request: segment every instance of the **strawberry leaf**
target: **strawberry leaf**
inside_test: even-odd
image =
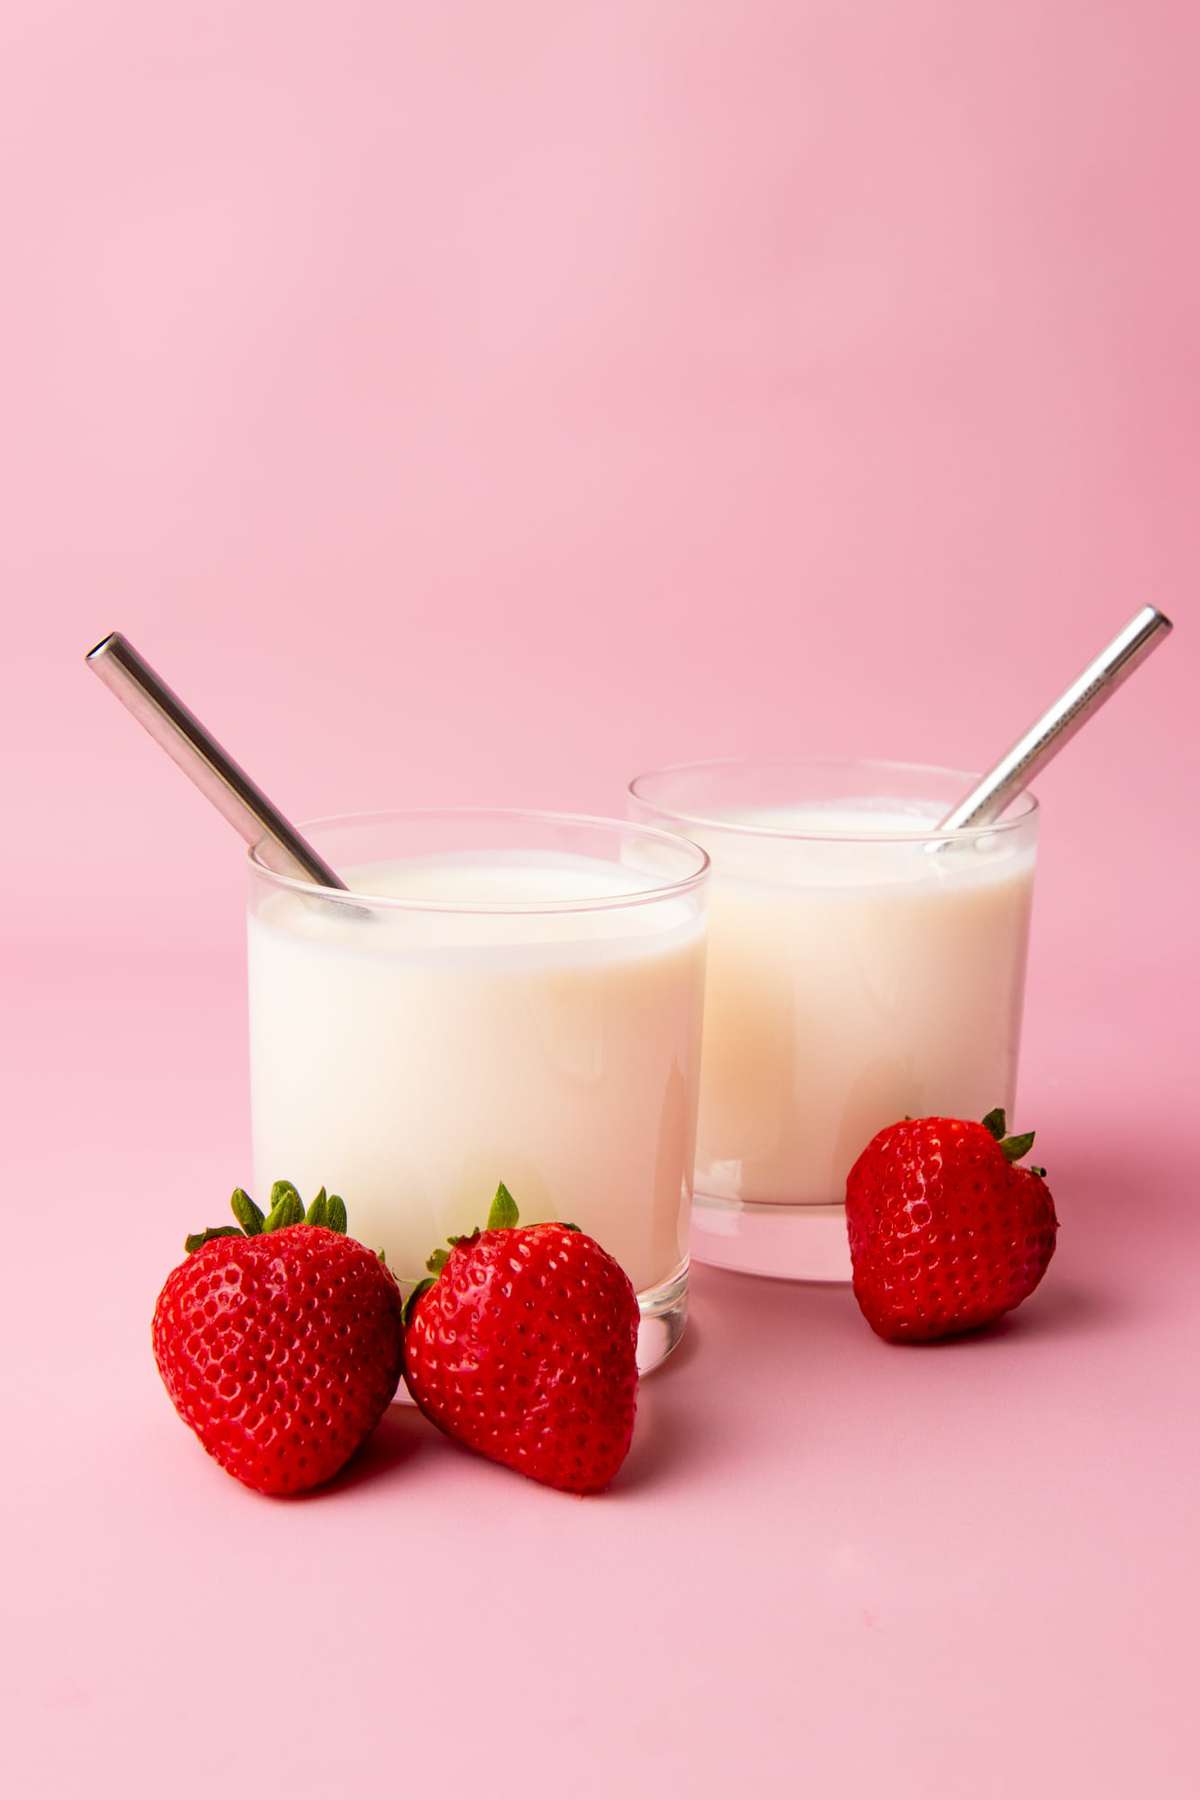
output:
[[[301,1197],[292,1183],[280,1180],[272,1187],[272,1206],[265,1218],[262,1211],[243,1188],[235,1188],[231,1197],[231,1208],[238,1225],[209,1228],[203,1232],[191,1234],[185,1239],[185,1252],[192,1254],[213,1238],[231,1236],[253,1237],[303,1222],[328,1228],[345,1235],[347,1228],[346,1206],[340,1196],[326,1196],[325,1187],[321,1188],[306,1213]]]
[[[265,1233],[269,1233],[304,1222],[305,1212],[302,1200],[296,1190],[289,1183],[277,1184],[276,1188],[282,1186],[286,1190],[272,1207],[263,1227]]]
[[[261,1233],[265,1222],[263,1213],[246,1191],[239,1187],[234,1189],[231,1200],[231,1209],[247,1237],[252,1237]]]
[[[997,1141],[1003,1140],[1006,1133],[1006,1114],[1004,1108],[995,1108],[983,1117],[982,1124]]]
[[[502,1181],[498,1186],[489,1213],[487,1223],[487,1230],[511,1229],[518,1224],[519,1216],[517,1205]]]
[[[500,1183],[492,1202],[485,1230],[511,1229],[517,1225],[519,1217],[517,1206],[512,1196],[504,1184]],[[449,1250],[440,1246],[431,1253],[426,1262],[426,1268],[434,1278],[440,1275],[449,1259]],[[473,1243],[480,1234],[477,1226],[473,1231],[448,1237],[446,1241],[451,1250],[460,1245]]]
[[[245,1234],[237,1227],[222,1226],[222,1227],[209,1228],[202,1232],[188,1235],[185,1239],[185,1252],[189,1255],[193,1254],[210,1241],[219,1238],[234,1236],[241,1237]]]
[[[1032,1147],[1035,1140],[1035,1132],[1024,1133],[1003,1138],[1000,1142],[1000,1147],[1004,1156],[1009,1163],[1014,1163],[1027,1154]]]

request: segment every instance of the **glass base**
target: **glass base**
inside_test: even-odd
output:
[[[638,1336],[637,1359],[639,1371],[643,1375],[660,1366],[678,1345],[684,1333],[688,1312],[688,1263],[686,1260],[668,1279],[654,1288],[638,1293],[638,1300],[641,1317]]]
[[[637,1297],[641,1316],[638,1335],[637,1358],[639,1373],[644,1375],[661,1365],[678,1345],[684,1333],[688,1312],[688,1264],[686,1260],[669,1278],[654,1288],[639,1293]],[[402,1378],[392,1403],[411,1406],[415,1404]]]
[[[827,1283],[848,1283],[852,1277],[844,1207],[841,1203],[823,1206],[743,1203],[695,1193],[691,1229],[691,1259],[722,1268],[774,1278]]]

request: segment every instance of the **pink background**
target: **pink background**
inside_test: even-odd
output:
[[[618,811],[623,777],[650,763],[746,750],[854,751],[980,766],[1146,598],[1183,615],[1200,558],[1195,93],[1200,17],[1190,4],[783,0],[298,5],[9,0],[0,19],[4,638],[5,1398],[3,1737],[17,1795],[387,1794],[431,1776],[443,1792],[525,1797],[818,1792],[934,1796],[1193,1794],[1197,1488],[1196,937],[1197,654],[1191,620],[1048,776],[1020,1124],[1037,1127],[1065,1228],[1044,1292],[992,1337],[926,1353],[886,1350],[845,1294],[699,1272],[692,1335],[673,1367],[647,1385],[632,1460],[609,1497],[579,1504],[460,1456],[415,1418],[394,1412],[356,1472],[320,1500],[271,1505],[230,1483],[174,1421],[149,1357],[148,1314],[185,1230],[217,1217],[248,1164],[239,851],[225,828],[82,669],[83,650],[122,627],[294,813],[470,799]]]

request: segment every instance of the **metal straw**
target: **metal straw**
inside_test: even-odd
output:
[[[939,833],[993,822],[1171,631],[1172,621],[1152,606],[1144,606],[1069,687],[937,826]]]
[[[276,872],[303,877],[323,887],[345,890],[346,884],[230,756],[120,632],[111,633],[86,654],[86,663],[251,846],[259,846],[263,861]]]

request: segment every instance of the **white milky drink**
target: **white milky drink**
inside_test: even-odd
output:
[[[996,833],[941,851],[924,841],[778,840],[707,834],[699,827],[693,834],[714,856],[696,1186],[714,1197],[769,1203],[825,1204],[841,1198],[848,1169],[874,1132],[898,1117],[934,1112],[977,1119],[995,1105],[1011,1106],[1014,1095],[1034,862],[1033,845],[1018,833]],[[896,833],[935,825],[937,815],[830,807],[740,812],[732,821],[754,830]]]
[[[384,1251],[400,1279],[417,1279],[433,1246],[483,1223],[498,1181],[513,1191],[524,1221],[564,1218],[594,1235],[620,1262],[638,1290],[650,1290],[677,1274],[687,1255],[705,951],[702,887],[645,897],[654,881],[620,861],[553,850],[499,847],[337,867],[353,892],[409,903],[368,909],[308,896],[255,871],[248,940],[254,1164],[259,1200],[279,1176],[294,1181],[306,1199],[322,1184],[346,1198],[353,1234]]]

